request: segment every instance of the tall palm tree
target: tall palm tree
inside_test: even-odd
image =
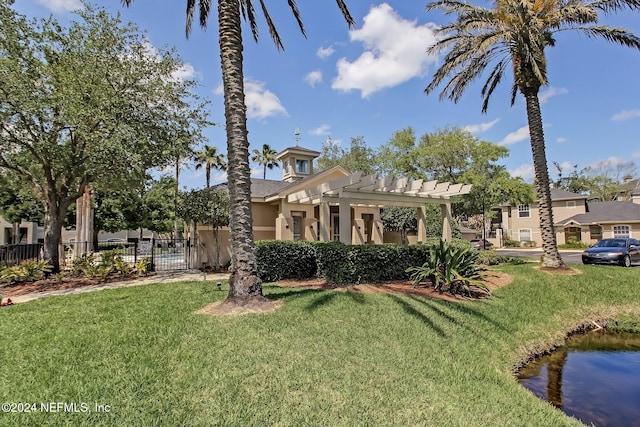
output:
[[[205,144],[203,148],[195,153],[194,158],[196,162],[195,169],[205,168],[206,188],[210,188],[211,171],[212,169],[221,170],[226,170],[227,166],[225,159],[225,155],[217,152],[217,147],[211,146]]]
[[[228,165],[228,182],[230,198],[230,222],[232,275],[229,282],[230,288],[226,301],[239,303],[252,297],[259,299],[263,297],[261,280],[258,274],[254,246],[252,225],[249,152],[243,70],[243,45],[241,17],[248,21],[254,40],[258,41],[258,28],[253,0],[217,0],[219,44],[224,96]],[[199,11],[199,22],[202,28],[206,28],[211,7],[216,3],[212,0],[186,0],[187,8],[186,34],[189,35],[195,9],[197,3]],[[270,35],[279,51],[284,49],[280,36],[267,10],[264,0],[259,0],[259,5],[265,18]],[[295,0],[288,0],[287,2],[303,35],[305,32]],[[352,26],[354,22],[343,0],[336,0],[338,6],[345,18],[348,25]],[[130,5],[133,0],[122,0],[124,4]]]
[[[267,169],[271,170],[275,167],[279,167],[276,157],[277,152],[273,149],[267,144],[263,144],[262,152],[255,148],[253,151],[253,156],[251,157],[251,161],[261,164],[264,168],[263,175],[263,179],[266,179],[266,175]]]
[[[556,268],[564,266],[557,249],[553,220],[542,118],[538,93],[541,87],[548,85],[545,48],[555,46],[554,34],[570,30],[640,50],[640,38],[625,29],[599,25],[599,13],[608,13],[627,8],[636,11],[640,9],[640,2],[634,0],[497,0],[494,7],[488,9],[457,0],[438,0],[427,5],[427,11],[440,10],[447,14],[457,15],[456,21],[439,29],[438,34],[441,38],[429,50],[429,54],[448,50],[442,64],[425,90],[427,94],[433,92],[443,81],[448,80],[439,96],[457,102],[467,87],[491,65],[489,75],[481,90],[483,101],[482,112],[487,111],[489,99],[509,68],[513,69],[512,106],[519,91],[525,99],[535,174],[535,188],[539,207],[543,249],[542,267]]]

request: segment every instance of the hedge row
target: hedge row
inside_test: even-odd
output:
[[[406,270],[410,267],[421,266],[427,259],[432,242],[422,245],[345,245],[339,242],[277,241],[260,241],[255,244],[259,274],[263,281],[268,282],[286,279],[307,279],[319,276],[329,283],[340,284],[377,283],[389,280],[408,279]],[[464,241],[455,244],[470,247],[468,242]]]

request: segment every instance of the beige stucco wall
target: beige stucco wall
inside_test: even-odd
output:
[[[530,217],[520,218],[518,215],[518,206],[510,207],[506,206],[502,208],[502,226],[505,231],[504,237],[513,240],[519,240],[520,231],[528,229],[531,230],[531,238],[537,245],[541,245],[541,235],[539,221],[539,209],[537,203],[529,206]],[[561,200],[552,202],[553,218],[555,223],[576,215],[585,213],[584,199],[578,199],[576,200]],[[560,228],[556,230],[556,238],[559,243],[564,243],[565,239],[564,230]],[[511,210],[511,215],[509,218],[509,210]]]

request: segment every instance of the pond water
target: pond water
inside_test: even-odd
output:
[[[627,426],[640,426],[640,334],[620,333],[605,331],[599,331],[575,336],[569,338],[566,346],[527,365],[518,375],[518,381],[537,396],[546,400],[567,414],[577,418],[586,424],[593,423],[596,427]]]

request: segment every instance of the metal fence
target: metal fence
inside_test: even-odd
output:
[[[41,260],[43,253],[43,244],[39,243],[34,244],[13,244],[0,246],[0,267],[8,267],[16,265],[28,260]]]
[[[190,248],[189,239],[160,239],[140,240],[136,240],[128,242],[100,242],[97,248],[90,242],[68,242],[64,244],[66,259],[71,261],[77,254],[84,253],[98,253],[106,251],[116,251],[126,262],[135,263],[140,259],[145,258],[150,258],[150,271],[184,270],[190,268]]]
[[[150,271],[182,270],[190,268],[191,246],[189,239],[161,239],[137,240],[126,242],[99,242],[96,248],[93,242],[66,242],[62,243],[61,259],[68,265],[77,255],[84,253],[94,253],[99,254],[105,251],[114,251],[129,263],[135,263],[141,258],[150,258]],[[17,265],[26,260],[41,260],[43,256],[43,243],[36,244],[17,244],[0,246],[0,267]]]

